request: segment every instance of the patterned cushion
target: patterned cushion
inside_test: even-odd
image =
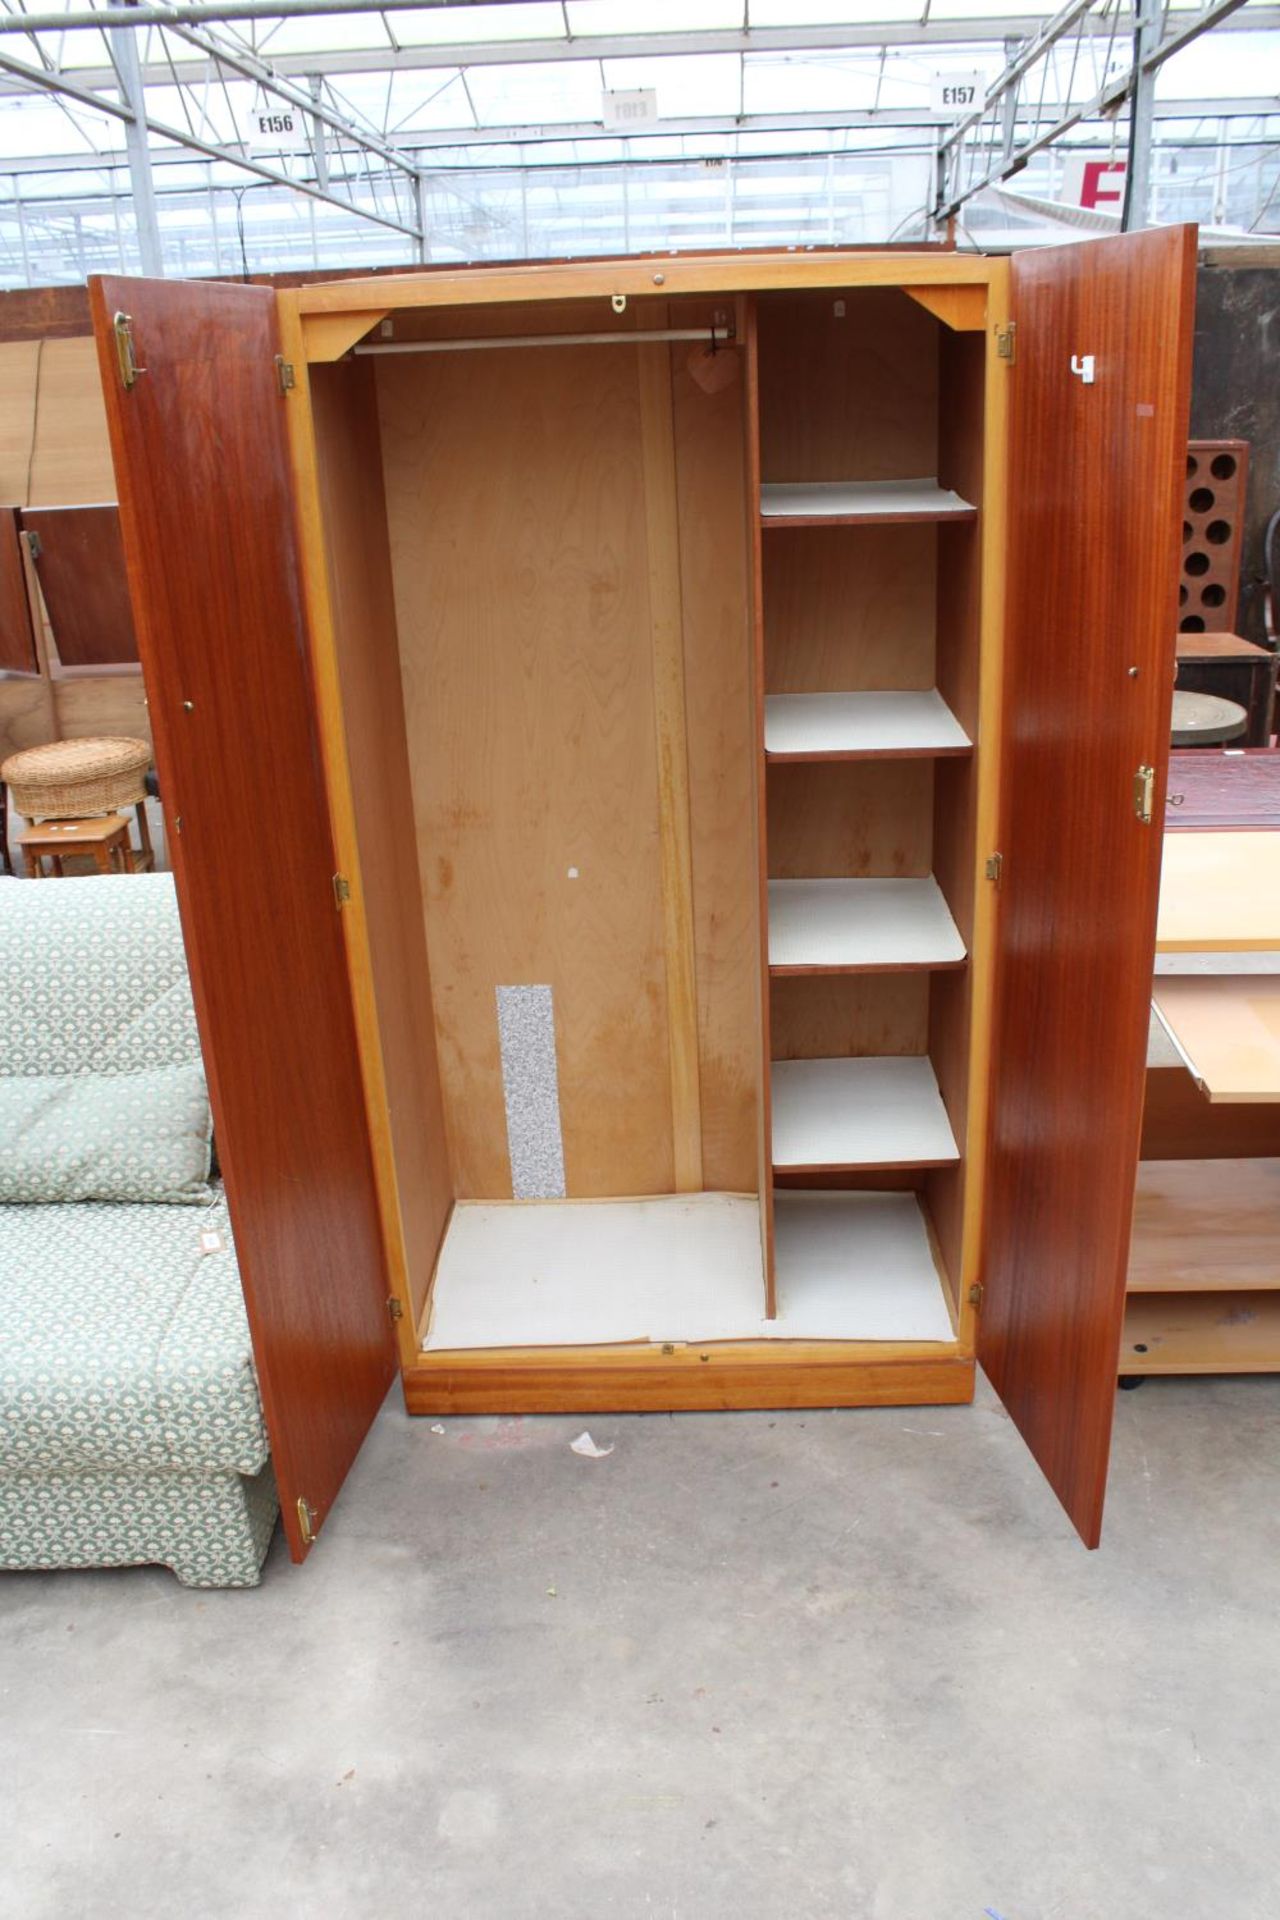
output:
[[[197,1062],[126,1074],[0,1075],[0,1203],[44,1203],[102,1200],[162,1203],[208,1203],[213,1197],[209,1186],[211,1123],[203,1070]]]
[[[12,879],[0,880],[0,978],[4,983],[4,1020],[0,1025],[0,1075],[71,1073],[131,1073],[201,1058],[171,874],[88,876],[43,883]]]
[[[267,1459],[268,1449],[225,1201],[219,1193],[207,1210],[88,1203],[0,1209],[0,1473],[97,1468],[228,1469],[254,1475]],[[204,1251],[212,1233],[218,1250]],[[71,883],[48,882],[51,892]]]

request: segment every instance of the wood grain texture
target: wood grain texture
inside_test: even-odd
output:
[[[0,343],[0,499],[27,505],[35,441],[37,377],[43,356],[43,341],[30,341]]]
[[[815,293],[761,295],[759,305],[761,474],[765,484],[916,479],[937,473],[938,322],[899,289],[851,289],[847,295]]]
[[[924,690],[935,686],[934,653],[937,529],[930,525],[904,525],[887,528],[844,527],[801,529],[764,543],[766,681],[768,693],[793,693]]]
[[[1123,1376],[1280,1372],[1280,1292],[1239,1291],[1195,1294],[1134,1293],[1127,1299],[1118,1369]]]
[[[415,813],[446,1113],[458,1198],[511,1196],[495,1005],[498,984],[548,984],[553,990],[566,1173],[569,1196],[671,1192],[674,1180],[648,570],[636,355],[625,350],[568,349],[379,359],[376,372]]]
[[[128,591],[118,507],[111,505],[27,508],[22,513],[23,528],[37,537],[40,549],[35,565],[58,659],[64,668],[111,666],[138,662],[138,650]]]
[[[47,340],[42,344],[32,396],[34,440],[30,462],[30,485],[25,506],[105,504],[115,500],[115,481],[94,340],[85,338]]]
[[[1167,754],[1179,510],[1189,385],[1195,234],[1181,227],[1019,255],[1011,267],[1019,338],[1013,381],[1010,566],[1006,663],[1001,897],[983,1307],[977,1348],[982,1364],[1087,1545],[1100,1536],[1140,1124],[1160,851],[1160,831],[1135,819],[1131,797],[1134,768],[1156,767],[1156,820],[1161,819]],[[1088,387],[1070,375],[1071,353],[1094,352],[1099,377]]]
[[[986,285],[942,285],[929,287],[904,286],[903,292],[940,320],[949,329],[959,331],[982,331],[986,320],[988,294]]]
[[[1180,1066],[1147,1070],[1141,1146],[1141,1160],[1226,1159],[1260,1156],[1280,1157],[1280,1106],[1254,1105],[1210,1105],[1184,1068]]]
[[[326,614],[341,710],[358,866],[354,877],[363,906],[374,1028],[365,1043],[376,1049],[381,1071],[370,1091],[371,1133],[385,1129],[403,1258],[406,1314],[398,1329],[406,1345],[426,1304],[431,1278],[453,1203],[416,847],[409,825],[413,815],[373,374],[366,362],[311,371],[309,385],[326,579],[325,608],[313,607],[313,632]]]
[[[670,346],[657,343],[637,348],[639,434],[648,565],[648,597],[658,798],[658,824],[670,1085],[673,1176],[676,1192],[699,1192],[703,1185],[698,1007],[690,818],[690,785],[686,711],[683,584]],[[665,326],[669,316],[661,303],[641,316],[643,326]]]
[[[1182,830],[1280,829],[1280,752],[1272,748],[1242,751],[1176,750],[1170,754],[1165,817],[1166,833]]]
[[[1145,1162],[1139,1167],[1127,1282],[1129,1291],[1194,1292],[1248,1289],[1276,1290],[1280,1282],[1280,1158],[1203,1161],[1194,1159]]]
[[[925,1053],[928,1041],[929,978],[927,974],[889,973],[863,976],[774,976],[770,990],[773,1059],[824,1058],[857,1055],[877,1056]]]
[[[840,764],[789,763],[770,767],[768,777],[768,857],[770,878],[851,877],[916,877],[931,872],[934,762],[918,760],[894,760],[889,762]]]
[[[718,253],[510,265],[475,268],[440,268],[409,275],[377,275],[301,286],[297,297],[302,314],[378,309],[401,310],[482,303],[500,305],[523,301],[549,301],[625,294],[630,299],[687,294],[729,294],[761,289],[896,287],[907,277],[913,286],[981,282],[989,279],[993,262],[941,248],[834,249],[797,252],[790,249],[734,250]]]
[[[158,763],[174,833],[171,846],[204,1056],[284,1521],[295,1558],[306,1553],[295,1505],[304,1496],[322,1525],[394,1372],[384,1251],[343,938],[332,888],[334,861],[301,603],[282,397],[276,380],[274,296],[266,290],[102,279],[90,289],[120,485],[122,526],[139,638],[151,699]],[[113,310],[131,311],[145,376],[128,392],[119,383],[110,326]]]
[[[1236,977],[1157,977],[1152,1002],[1203,1093],[1210,1103],[1280,1104],[1280,981],[1274,976],[1249,975]]]
[[[16,507],[2,507],[0,511],[0,672],[27,675],[38,674],[40,670],[21,543],[19,511]]]
[[[720,390],[710,394],[690,376],[690,349],[677,343],[671,353],[682,599],[703,1172],[706,1189],[757,1192],[760,1088],[757,867],[754,821],[753,759],[756,751],[749,593],[750,534],[742,511],[746,488],[744,441],[745,379]],[[672,325],[694,324],[711,310],[672,307]]]
[[[1280,831],[1245,830],[1166,834],[1163,869],[1160,886],[1157,946],[1160,952],[1213,951],[1264,951],[1280,948]]]
[[[691,1411],[885,1405],[966,1404],[973,1398],[973,1358],[940,1342],[914,1344],[768,1341],[695,1346],[501,1350],[423,1357],[403,1375],[407,1411],[430,1416],[499,1413]]]

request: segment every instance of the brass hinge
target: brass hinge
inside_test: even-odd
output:
[[[403,1317],[403,1303],[394,1296],[389,1296],[386,1303],[388,1314],[392,1321],[400,1321]]]
[[[970,1287],[968,1291],[968,1303],[975,1308],[979,1308],[982,1304],[984,1293],[983,1283],[975,1282]]]
[[[296,1510],[301,1538],[304,1545],[309,1546],[315,1541],[317,1527],[317,1518],[316,1511],[304,1497],[299,1496],[296,1502]]]
[[[1010,321],[1003,327],[996,327],[996,343],[998,356],[1010,364],[1016,363],[1016,322]]]
[[[283,395],[296,387],[295,370],[293,364],[287,361],[282,354],[277,353],[274,357],[280,391]]]
[[[985,866],[985,877],[998,887],[1002,878],[1003,862],[1003,853],[995,852],[986,859]]]
[[[1133,777],[1133,805],[1136,818],[1143,824],[1150,824],[1152,819],[1154,792],[1155,770],[1153,766],[1144,764],[1137,768]]]
[[[340,910],[350,899],[350,883],[342,874],[334,874],[332,878],[332,884],[336,907]]]
[[[41,557],[42,553],[42,545],[39,534],[34,531],[25,531],[23,536],[26,542],[31,560],[36,563]]]
[[[112,327],[119,375],[126,391],[135,385],[137,377],[148,370],[137,362],[133,333],[132,316],[118,310],[113,316]]]

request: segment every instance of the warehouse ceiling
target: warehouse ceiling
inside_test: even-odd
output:
[[[362,7],[335,0],[116,5],[0,0],[0,283],[77,279],[103,265],[190,272],[621,251],[670,246],[856,242],[936,236],[951,218],[960,243],[1030,243],[1053,233],[1056,207],[1087,228],[1131,218],[1134,187],[1120,188],[1140,130],[1142,218],[1194,219],[1230,235],[1280,232],[1280,7],[1257,0],[1134,0],[1071,0],[1054,13],[1028,11],[1024,0],[528,0]]]

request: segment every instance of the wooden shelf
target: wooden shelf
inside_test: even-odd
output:
[[[1249,1159],[1144,1161],[1139,1168],[1127,1284],[1130,1292],[1193,1292],[1280,1289],[1280,1158]]]
[[[1274,1104],[1280,1101],[1280,977],[1269,975],[1159,977],[1152,1002],[1158,1018],[1203,1095],[1212,1103],[1243,1103]]]
[[[1165,833],[1157,931],[1157,951],[1228,951],[1280,949],[1280,831],[1206,831]]]
[[[769,881],[768,940],[770,973],[777,975],[940,969],[964,965],[967,951],[935,878],[855,879],[831,878],[780,879]]]
[[[1120,1375],[1280,1372],[1280,1292],[1241,1292],[1169,1293],[1136,1293],[1128,1298],[1119,1359]]]
[[[924,1220],[914,1194],[787,1191],[775,1197],[776,1261],[779,1333],[793,1337],[829,1337],[830,1328],[840,1327],[844,1337],[869,1340],[950,1341],[955,1337]]]
[[[975,520],[978,509],[951,490],[941,487],[935,477],[865,482],[767,483],[761,486],[760,515],[763,526],[797,526]]]
[[[918,1056],[789,1060],[772,1062],[772,1165],[779,1170],[832,1171],[921,1167],[953,1164],[960,1156],[929,1059]]]
[[[765,697],[764,743],[767,759],[776,763],[884,758],[924,758],[962,755],[973,751],[970,740],[936,689],[924,691],[782,694]]]

